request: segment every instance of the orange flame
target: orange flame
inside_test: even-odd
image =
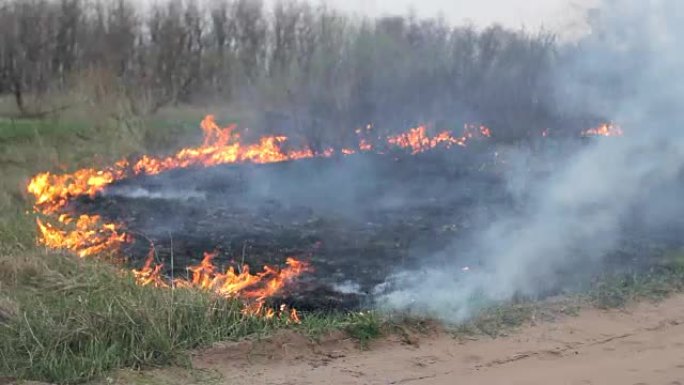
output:
[[[61,228],[58,228],[49,223],[36,219],[39,231],[39,241],[48,248],[71,251],[81,257],[86,257],[117,250],[128,241],[128,236],[119,230],[119,226],[111,223],[104,223],[99,216],[82,215],[76,220],[65,214],[58,216],[57,220]]]
[[[154,250],[150,250],[150,252],[143,267],[139,270],[133,269],[132,272],[137,283],[142,286],[150,286],[168,288],[169,286],[164,280],[161,275],[161,271],[164,265],[162,264],[154,264],[154,256],[155,258]]]
[[[209,114],[201,123],[204,136],[203,144],[198,147],[182,149],[175,154],[165,158],[159,158],[144,156],[134,163],[122,159],[112,166],[102,170],[89,168],[79,170],[71,174],[57,175],[48,172],[39,174],[32,178],[27,187],[28,192],[35,196],[35,204],[37,211],[46,214],[54,213],[66,206],[71,198],[82,195],[94,196],[108,185],[116,181],[138,174],[154,175],[172,169],[196,166],[210,166],[233,163],[270,163],[316,157],[312,150],[307,148],[298,150],[284,151],[283,144],[289,139],[285,136],[271,136],[263,137],[256,143],[243,145],[240,141],[240,134],[235,132],[235,125],[220,129],[213,116]],[[491,136],[490,130],[485,126],[478,127],[466,124],[463,136],[454,138],[446,131],[430,138],[424,125],[398,135],[388,137],[387,143],[400,148],[411,149],[413,153],[422,152],[442,144],[448,147],[454,145],[465,146],[467,141],[477,136],[486,137]],[[366,139],[360,139],[358,150],[363,151],[372,151],[373,145]],[[324,157],[335,155],[334,149],[327,149],[318,155]],[[343,155],[350,155],[358,152],[353,149],[344,149],[340,151]],[[365,130],[371,130],[370,124]]]
[[[202,261],[198,265],[187,267],[192,274],[191,279],[177,279],[169,283],[160,275],[164,264],[155,264],[154,259],[154,253],[151,251],[142,269],[131,270],[138,285],[167,288],[171,287],[192,288],[210,292],[224,298],[235,299],[241,299],[245,301],[244,314],[249,315],[263,316],[267,318],[272,318],[276,315],[272,308],[264,306],[266,299],[279,293],[287,283],[304,273],[312,270],[309,264],[292,258],[287,258],[286,267],[279,269],[266,265],[261,273],[251,274],[248,265],[243,265],[240,272],[236,272],[232,266],[227,269],[225,273],[220,273],[212,262],[218,253],[205,253]],[[293,308],[288,312],[286,307],[281,305],[278,317],[287,316],[293,322],[300,322],[297,311]]]
[[[401,148],[408,148],[412,150],[412,154],[420,153],[434,148],[440,145],[444,145],[447,149],[455,145],[465,147],[468,141],[476,137],[491,137],[491,133],[490,129],[484,126],[465,125],[463,135],[459,137],[452,136],[448,131],[444,131],[431,138],[427,133],[427,128],[423,126],[411,129],[407,132],[394,136],[388,137],[388,143]]]
[[[91,168],[82,169],[70,174],[56,175],[48,172],[39,174],[30,180],[27,189],[35,198],[35,212],[51,217],[63,210],[74,197],[85,195],[93,197],[111,183],[138,174],[154,175],[172,169],[196,166],[210,166],[232,163],[269,163],[308,158],[316,156],[329,157],[335,155],[335,150],[328,148],[318,155],[308,148],[286,151],[282,147],[288,138],[284,136],[267,136],[252,144],[240,143],[240,134],[236,132],[234,125],[220,129],[212,115],[208,115],[201,123],[204,139],[201,146],[182,149],[175,154],[164,158],[145,156],[132,163],[124,159],[101,171]],[[39,242],[50,248],[67,250],[84,257],[107,251],[116,251],[127,238],[120,224],[103,223],[98,216],[81,216],[77,222],[75,228],[70,228],[61,218],[51,223],[39,222]],[[449,147],[454,145],[465,146],[467,141],[477,136],[490,137],[490,131],[487,127],[466,125],[462,137],[453,137],[447,131],[430,138],[424,125],[387,139],[387,143],[400,148],[409,149],[415,154],[442,145]],[[372,151],[374,147],[367,138],[359,138],[358,150],[346,148],[339,151],[343,155],[351,155],[361,151]],[[365,133],[372,131],[372,124],[365,127]],[[364,130],[358,129],[357,133],[362,134]]]
[[[144,156],[133,162],[123,159],[104,169],[85,168],[72,173],[59,175],[46,172],[37,175],[30,180],[26,190],[35,197],[34,210],[45,218],[37,219],[39,234],[38,241],[45,246],[54,249],[65,250],[81,257],[120,252],[122,246],[133,239],[124,231],[124,225],[107,222],[97,215],[81,215],[75,218],[63,213],[73,198],[84,195],[92,197],[114,182],[136,175],[154,175],[173,169],[200,166],[204,167],[232,163],[269,163],[308,158],[333,156],[337,151],[329,147],[316,155],[310,148],[285,150],[283,146],[289,138],[283,136],[265,136],[255,143],[244,144],[234,125],[224,128],[218,127],[213,115],[207,115],[200,124],[205,138],[200,146],[184,148],[173,155],[165,157]],[[162,265],[155,264],[151,254],[141,269],[132,271],[138,284],[160,287],[176,286],[197,288],[214,292],[223,297],[248,299],[250,303],[246,308],[247,313],[272,317],[276,314],[263,306],[265,299],[277,293],[286,282],[309,270],[309,266],[292,258],[287,260],[287,267],[281,270],[266,266],[261,273],[251,274],[248,266],[244,266],[238,273],[231,267],[225,273],[218,272],[212,262],[215,254],[208,253],[199,265],[191,267],[192,279],[168,282],[161,277]],[[485,127],[466,126],[463,137],[453,137],[447,131],[430,138],[424,125],[404,133],[387,138],[387,144],[410,150],[415,154],[443,144],[447,147],[454,145],[465,146],[466,142],[476,136],[489,137],[491,132]],[[361,151],[373,151],[374,146],[369,139],[361,136],[370,132],[373,128],[370,124],[356,132],[360,135],[357,149],[346,148],[338,152],[343,155],[351,155]],[[290,309],[290,318],[299,320],[295,309]],[[285,313],[287,309],[281,309],[280,314]]]
[[[104,169],[85,168],[72,173],[59,175],[46,172],[34,176],[28,184],[27,191],[35,197],[34,210],[46,218],[37,220],[39,234],[38,241],[49,248],[69,251],[81,257],[86,257],[106,253],[118,253],[123,245],[132,240],[121,224],[109,223],[96,215],[81,215],[75,218],[63,213],[73,198],[85,195],[92,197],[114,182],[139,174],[154,175],[173,169],[200,166],[204,167],[232,163],[269,163],[316,157],[329,157],[339,153],[330,147],[316,154],[309,148],[286,150],[283,145],[289,140],[286,136],[265,136],[255,143],[243,144],[234,124],[225,128],[218,127],[213,115],[207,115],[200,124],[205,138],[200,146],[184,148],[173,155],[165,157],[144,156],[136,161],[121,160]],[[140,285],[160,287],[191,287],[213,292],[223,297],[243,299],[247,301],[245,313],[275,318],[276,312],[264,306],[265,299],[279,292],[287,282],[310,269],[309,265],[292,258],[287,259],[287,267],[280,269],[266,266],[261,273],[251,274],[248,266],[244,266],[237,272],[231,267],[221,274],[212,261],[216,254],[208,253],[200,264],[189,268],[192,279],[169,282],[161,276],[163,264],[155,264],[151,253],[142,269],[132,271],[136,280]],[[485,126],[465,125],[462,136],[452,136],[447,130],[430,137],[426,126],[420,126],[384,139],[387,145],[409,150],[416,154],[438,147],[466,146],[472,139],[491,137],[491,130]],[[367,136],[374,127],[369,123],[365,128],[356,130],[360,140],[357,149],[346,148],[338,152],[343,155],[351,155],[360,152],[374,151],[376,145]],[[606,124],[597,128],[584,131],[582,136],[618,136],[623,134],[620,128],[611,124]],[[298,321],[299,317],[295,309],[291,309],[288,316],[294,321]],[[278,317],[288,312],[284,307],[278,313]]]
[[[607,137],[612,136],[623,136],[624,134],[623,130],[618,126],[611,123],[605,123],[595,128],[588,129],[582,132],[582,136],[588,137],[589,136],[603,136]]]

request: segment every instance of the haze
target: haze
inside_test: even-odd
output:
[[[478,27],[487,26],[496,23],[513,28],[525,28],[529,30],[535,30],[541,28],[558,33],[562,37],[573,37],[587,30],[584,16],[586,9],[597,4],[598,0],[448,0],[303,0],[315,4],[324,4],[343,11],[359,15],[372,16],[405,15],[412,13],[420,17],[441,17],[450,24],[468,24]],[[140,4],[152,4],[164,0],[136,0]],[[264,4],[271,6],[280,0],[263,0]],[[216,0],[200,0],[210,2]]]
[[[372,16],[385,15],[403,15],[412,12],[421,17],[430,17],[441,16],[450,23],[460,24],[467,23],[477,26],[484,26],[496,23],[515,28],[522,27],[529,29],[537,29],[541,27],[563,34],[573,34],[584,29],[583,12],[587,7],[596,4],[596,0],[481,0],[475,1],[465,0],[325,0],[324,3],[349,12]],[[277,0],[267,0],[267,3],[273,3]]]

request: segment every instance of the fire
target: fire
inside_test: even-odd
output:
[[[188,267],[188,271],[192,273],[191,279],[178,279],[168,282],[161,274],[164,264],[155,264],[153,251],[151,251],[142,269],[132,271],[137,283],[143,286],[151,286],[164,288],[175,287],[197,289],[213,293],[221,297],[231,299],[240,299],[246,302],[242,312],[247,315],[257,315],[272,319],[275,315],[273,309],[265,306],[265,301],[280,292],[286,284],[306,272],[312,271],[309,264],[292,258],[287,258],[285,267],[281,269],[269,266],[264,266],[263,271],[255,274],[251,273],[248,265],[243,265],[238,272],[231,266],[224,272],[219,272],[213,261],[218,253],[205,253],[202,261],[197,265]],[[299,315],[295,309],[287,310],[287,307],[281,305],[279,316],[287,315],[292,322],[299,322]]]
[[[28,192],[34,195],[36,199],[36,207],[41,209],[39,211],[46,213],[53,213],[57,211],[68,203],[70,198],[81,195],[86,195],[93,196],[102,189],[116,180],[122,179],[126,176],[125,169],[127,162],[121,161],[116,163],[114,167],[106,170],[84,169],[79,170],[71,174],[60,175],[56,175],[49,173],[42,173],[32,178],[27,187]]]
[[[217,125],[214,116],[208,115],[201,123],[204,139],[201,146],[184,148],[173,155],[159,158],[150,156],[144,156],[133,162],[123,159],[104,169],[85,168],[70,174],[57,175],[48,172],[39,174],[30,180],[27,189],[35,198],[35,211],[51,220],[39,221],[40,243],[50,248],[67,250],[84,258],[104,252],[115,252],[128,239],[121,224],[105,223],[97,216],[81,216],[75,221],[66,216],[54,217],[65,209],[73,198],[84,195],[92,197],[114,182],[136,175],[155,175],[171,169],[200,166],[205,167],[233,163],[269,163],[317,157],[331,157],[337,152],[330,147],[317,155],[309,148],[285,150],[284,145],[289,139],[285,136],[264,136],[257,143],[243,144],[234,124],[223,129]],[[403,149],[409,149],[414,154],[443,145],[448,148],[454,145],[463,146],[472,138],[491,136],[490,130],[483,126],[466,125],[462,136],[455,137],[445,131],[431,137],[424,125],[386,139],[387,144]],[[338,152],[343,155],[350,155],[360,152],[373,151],[374,145],[368,138],[359,137],[358,149],[345,148]],[[370,125],[356,131],[360,135],[369,133],[374,128]]]
[[[86,168],[67,174],[41,173],[32,178],[27,186],[27,191],[35,197],[34,211],[41,216],[36,220],[39,232],[38,242],[49,248],[68,251],[83,258],[108,253],[120,256],[122,246],[132,241],[123,224],[111,223],[96,215],[69,216],[69,203],[78,196],[94,197],[110,184],[137,175],[154,175],[176,168],[205,167],[234,163],[270,163],[317,157],[328,157],[374,151],[378,148],[395,147],[416,154],[438,147],[466,146],[471,140],[491,137],[491,129],[481,125],[465,125],[462,135],[454,136],[447,130],[431,136],[426,126],[422,125],[402,133],[384,138],[370,136],[372,125],[357,129],[358,147],[338,150],[328,148],[316,153],[310,148],[289,149],[286,145],[288,140],[287,136],[266,136],[253,143],[243,143],[235,125],[222,128],[216,123],[214,116],[208,115],[200,122],[204,137],[201,145],[182,149],[167,157],[144,156],[136,160],[123,159],[104,169]],[[163,264],[155,263],[154,253],[150,253],[143,267],[131,272],[139,285],[163,288],[186,287],[210,292],[225,298],[236,298],[245,302],[244,314],[257,315],[269,318],[287,316],[294,322],[300,321],[296,310],[283,307],[277,312],[265,305],[267,299],[279,293],[288,282],[311,270],[310,265],[289,257],[283,269],[265,266],[261,272],[252,273],[246,264],[237,270],[232,266],[221,272],[214,263],[215,253],[206,253],[200,264],[188,268],[192,278],[170,280],[162,276]],[[596,128],[583,131],[582,136],[620,136],[624,133],[619,127],[611,124],[605,124]],[[543,137],[549,133],[545,129]]]
[[[169,286],[162,277],[161,272],[164,264],[155,264],[154,261],[155,254],[153,248],[149,254],[143,267],[139,270],[133,269],[132,273],[137,283],[142,286],[151,286],[164,288],[168,288]]]
[[[99,216],[82,215],[76,219],[64,214],[57,218],[60,228],[36,218],[39,232],[39,242],[49,248],[68,251],[76,254],[81,257],[86,257],[117,250],[128,241],[128,237],[126,233],[120,231],[119,226],[115,224],[103,222]]]
[[[424,125],[411,129],[407,132],[394,136],[388,137],[388,143],[401,148],[408,148],[412,150],[412,154],[420,153],[434,148],[440,145],[444,145],[447,149],[455,145],[465,147],[468,141],[476,137],[491,137],[491,133],[490,129],[484,126],[465,125],[463,135],[459,137],[452,136],[448,131],[444,131],[431,138],[427,133],[427,129]]]
[[[362,151],[366,152],[371,151],[373,150],[373,146],[365,139],[361,139],[359,143],[359,149]]]
[[[257,143],[243,144],[234,124],[222,129],[216,124],[214,116],[209,115],[200,123],[205,136],[201,146],[182,149],[172,156],[160,158],[145,156],[134,162],[123,159],[102,170],[90,168],[82,169],[70,174],[56,175],[48,172],[36,175],[29,183],[27,189],[35,198],[35,206],[38,212],[45,214],[55,213],[64,208],[74,196],[88,195],[92,197],[112,183],[136,175],[154,175],[173,169],[197,166],[205,167],[233,163],[270,163],[309,158],[316,156],[328,157],[337,153],[332,149],[327,149],[317,155],[310,149],[285,150],[283,145],[289,140],[286,136],[263,136]],[[442,144],[449,148],[454,145],[465,146],[467,141],[477,136],[484,137],[492,136],[488,127],[467,125],[462,136],[454,137],[445,131],[433,137],[428,136],[426,126],[420,126],[401,134],[387,138],[387,143],[400,148],[409,149],[414,153],[422,152]],[[361,151],[370,151],[375,147],[367,139],[361,138],[357,149],[343,149],[339,152],[344,155],[351,155]],[[372,126],[368,125],[365,131],[370,131]]]
[[[618,126],[611,123],[605,123],[595,128],[588,129],[582,132],[582,136],[586,137],[591,136],[603,136],[607,137],[612,136],[623,136],[624,134],[622,128]]]
[[[81,196],[94,197],[110,184],[137,175],[153,175],[177,168],[204,167],[234,163],[270,163],[317,157],[327,157],[377,151],[390,147],[408,150],[414,155],[439,147],[450,148],[456,146],[464,147],[473,140],[492,137],[491,129],[482,125],[465,125],[460,136],[444,131],[431,135],[426,125],[422,125],[402,133],[386,137],[372,136],[372,124],[356,130],[359,146],[337,150],[330,147],[316,153],[310,148],[289,148],[288,137],[280,135],[262,137],[254,143],[244,143],[235,125],[222,128],[216,122],[214,116],[209,115],[200,122],[204,137],[200,146],[183,148],[174,154],[164,157],[144,156],[136,160],[123,159],[104,169],[86,168],[67,174],[40,173],[28,182],[27,191],[35,197],[35,211],[41,216],[36,220],[39,232],[38,241],[48,248],[68,251],[81,257],[88,257],[107,253],[118,255],[124,245],[132,241],[123,224],[109,222],[97,215],[70,215],[69,205],[74,198]],[[284,268],[265,266],[261,272],[252,273],[249,266],[231,267],[221,272],[213,262],[217,254],[207,253],[200,264],[189,267],[190,278],[171,281],[162,276],[163,265],[155,262],[153,253],[149,256],[144,266],[132,272],[139,285],[164,288],[185,287],[207,291],[226,298],[236,298],[245,301],[245,313],[267,317],[281,316],[288,313],[291,320],[300,320],[296,310],[283,308],[277,311],[265,306],[266,300],[280,292],[287,283],[310,270],[310,265],[289,257]],[[622,136],[624,131],[611,123],[581,132],[583,136]],[[548,136],[548,128],[541,135]]]

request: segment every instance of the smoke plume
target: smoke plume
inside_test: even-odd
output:
[[[455,244],[440,255],[441,261],[447,256],[452,262],[447,266],[434,264],[429,257],[421,271],[398,272],[379,290],[378,301],[381,306],[393,310],[414,311],[452,321],[459,321],[469,317],[484,304],[509,300],[518,295],[535,297],[558,288],[560,281],[564,286],[572,285],[574,277],[585,277],[600,269],[606,255],[618,249],[623,235],[624,221],[634,220],[635,209],[639,214],[637,220],[647,227],[680,220],[682,212],[677,192],[684,162],[684,132],[681,128],[683,110],[678,105],[684,97],[684,57],[677,45],[678,37],[684,36],[684,29],[676,18],[684,11],[681,1],[606,1],[586,15],[593,32],[574,45],[562,48],[567,60],[558,70],[558,97],[561,109],[590,111],[610,117],[623,126],[626,136],[595,141],[564,160],[549,177],[542,180],[531,175],[525,167],[510,174],[510,185],[523,208],[516,213],[488,225],[470,242]],[[545,162],[542,158],[520,152],[518,156],[531,162]]]

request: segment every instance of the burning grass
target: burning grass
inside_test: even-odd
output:
[[[35,246],[36,227],[20,190],[28,177],[55,164],[90,165],[95,154],[104,154],[104,160],[115,160],[144,147],[141,141],[146,134],[127,135],[79,128],[52,132],[42,126],[31,135],[22,130],[20,136],[0,136],[0,148],[3,154],[0,165],[4,178],[0,191],[2,213],[0,221],[0,372],[5,376],[65,383],[77,382],[99,376],[112,369],[174,363],[189,350],[225,340],[234,340],[250,336],[264,337],[280,328],[293,328],[313,338],[334,330],[344,329],[363,344],[387,332],[395,332],[414,322],[401,319],[390,321],[373,312],[358,313],[306,314],[297,325],[288,316],[256,317],[244,313],[244,302],[218,296],[210,290],[190,290],[182,285],[166,290],[136,284],[135,277],[101,261],[80,259],[74,256],[49,252]],[[626,275],[605,278],[591,290],[585,300],[599,306],[617,306],[643,298],[656,298],[681,290],[684,272],[676,263],[644,275]],[[515,304],[495,304],[462,328],[470,333],[497,336],[509,329],[530,321],[546,305],[528,301]],[[416,153],[442,142],[460,147],[462,138],[427,137],[424,130],[409,131],[412,136],[397,136],[394,141]],[[586,135],[609,135],[618,131],[605,127]],[[374,148],[370,142],[360,141],[358,151],[369,151]],[[483,128],[475,127],[472,135],[490,135]],[[207,275],[200,275],[197,282],[206,282]]]
[[[31,209],[22,192],[26,180],[36,172],[62,164],[82,165],[116,159],[149,146],[156,147],[154,138],[165,137],[169,125],[157,123],[148,127],[128,126],[133,132],[126,133],[127,129],[110,125],[93,126],[37,121],[10,122],[0,120],[0,207],[3,211],[0,215],[0,377],[43,380],[59,383],[75,383],[95,377],[115,368],[166,364],[174,362],[188,350],[218,341],[239,339],[248,336],[265,336],[279,328],[295,328],[313,338],[334,329],[362,330],[378,319],[345,314],[309,315],[296,325],[287,317],[261,318],[243,314],[243,304],[237,301],[218,297],[209,292],[185,289],[161,290],[136,284],[133,277],[106,263],[94,260],[82,260],[74,256],[49,252],[36,245],[36,222],[27,212]]]
[[[137,285],[131,276],[122,276],[118,270],[101,262],[84,260],[59,254],[36,253],[26,253],[18,262],[16,257],[6,257],[0,261],[3,295],[0,314],[0,372],[17,377],[63,383],[71,383],[95,377],[115,368],[170,364],[176,361],[187,350],[209,345],[218,341],[234,340],[248,336],[262,337],[281,327],[294,327],[312,336],[334,329],[347,328],[363,339],[373,335],[368,333],[379,325],[380,319],[348,315],[308,316],[298,325],[293,325],[288,316],[268,318],[243,315],[243,303],[194,290],[185,289],[161,290]]]
[[[53,250],[64,250],[85,258],[110,253],[125,261],[130,258],[122,252],[122,246],[132,242],[132,237],[127,231],[125,223],[110,222],[97,215],[73,213],[70,207],[74,200],[83,197],[96,198],[108,185],[137,176],[151,176],[177,169],[200,168],[230,164],[263,164],[315,158],[329,158],[336,154],[346,156],[371,151],[382,155],[393,148],[406,151],[414,155],[439,147],[465,146],[472,140],[492,137],[490,130],[483,126],[466,125],[461,136],[445,131],[431,135],[424,125],[401,133],[384,137],[375,137],[370,125],[364,130],[356,130],[359,139],[357,147],[337,149],[332,147],[317,151],[307,146],[292,148],[286,136],[263,136],[253,142],[245,142],[234,124],[222,129],[216,122],[214,116],[208,114],[201,123],[204,139],[200,146],[182,148],[171,156],[159,157],[145,155],[134,160],[123,158],[104,168],[82,168],[72,173],[56,174],[49,172],[37,174],[28,182],[27,192],[35,198],[34,212],[38,213],[39,243]],[[281,269],[265,266],[263,273],[251,275],[246,264],[241,267],[244,272],[237,273],[232,268],[224,273],[218,273],[208,257],[200,265],[189,268],[194,272],[192,280],[166,282],[160,274],[161,266],[155,264],[152,255],[143,268],[134,271],[138,284],[159,287],[188,287],[206,290],[227,298],[238,298],[250,300],[247,312],[272,318],[276,312],[263,306],[265,301],[279,293],[289,281],[310,270],[308,264],[291,257],[287,259],[287,266]],[[298,320],[296,309],[289,311],[292,320]]]
[[[173,290],[160,290],[152,286],[137,285],[134,275],[122,273],[120,269],[98,260],[83,260],[71,255],[49,252],[35,246],[36,227],[21,191],[23,182],[35,172],[62,164],[80,165],[89,164],[100,154],[100,162],[121,157],[142,147],[141,138],[146,135],[121,135],[80,126],[70,130],[49,131],[49,126],[41,123],[30,135],[21,129],[22,136],[5,136],[0,144],[5,151],[0,166],[3,170],[2,203],[3,213],[0,217],[0,355],[0,373],[5,376],[63,383],[73,383],[96,377],[112,369],[173,363],[188,350],[216,342],[253,336],[265,336],[279,328],[294,328],[314,339],[332,330],[345,330],[364,344],[383,332],[383,320],[374,313],[310,313],[294,324],[290,316],[256,317],[244,313],[244,302],[217,296],[210,290],[193,290],[177,284]],[[419,129],[418,136],[400,138],[417,153],[433,143]],[[61,217],[64,223],[74,226],[91,224],[88,219]],[[449,140],[444,136],[439,142],[450,141],[452,145],[460,145],[464,139]],[[371,150],[368,143],[360,140],[359,151]],[[208,274],[198,274],[198,282],[206,281]],[[86,248],[94,254],[105,251]]]
[[[209,292],[186,289],[163,290],[138,285],[133,277],[106,263],[95,260],[84,260],[66,254],[46,252],[43,247],[36,247],[36,222],[27,212],[31,209],[22,192],[24,183],[30,175],[58,164],[85,165],[98,158],[100,162],[119,158],[148,146],[157,147],[155,138],[165,137],[169,124],[154,123],[151,131],[125,135],[118,127],[77,125],[67,129],[53,129],[70,125],[65,123],[56,126],[50,122],[2,122],[0,128],[0,172],[3,176],[0,186],[0,350],[0,377],[31,379],[62,383],[76,383],[96,377],[116,368],[167,364],[175,362],[190,349],[209,345],[214,342],[251,337],[263,337],[280,328],[294,328],[314,338],[330,331],[344,329],[361,339],[373,337],[382,320],[370,315],[348,314],[309,314],[298,324],[293,324],[289,317],[255,317],[244,314],[242,302],[218,297]]]
[[[333,330],[345,330],[364,347],[372,340],[386,333],[402,333],[408,328],[419,330],[424,321],[399,317],[388,321],[374,312],[320,315],[312,314],[303,318],[301,324],[292,324],[287,317],[269,319],[243,315],[241,303],[214,296],[204,292],[184,289],[162,290],[137,285],[131,276],[122,276],[118,270],[101,262],[63,255],[34,252],[18,257],[0,259],[0,279],[3,286],[0,302],[0,372],[14,377],[64,383],[74,383],[100,376],[113,369],[125,367],[143,367],[180,363],[187,350],[210,345],[215,342],[240,339],[246,337],[267,337],[281,327],[293,328],[314,339]],[[553,301],[537,302],[529,300],[489,306],[476,318],[451,330],[460,337],[501,336],[524,324],[576,314],[579,308],[588,306],[611,307],[620,306],[642,299],[657,300],[681,290],[684,276],[680,257],[674,256],[664,266],[647,274],[626,274],[605,278],[585,293]]]

